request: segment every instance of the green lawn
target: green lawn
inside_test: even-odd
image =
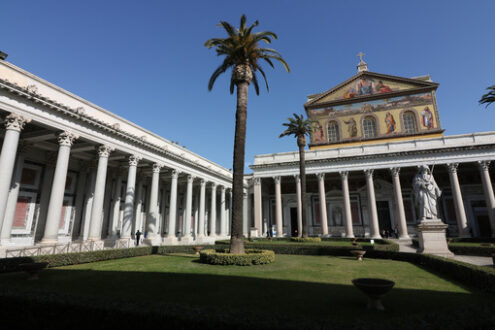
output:
[[[391,318],[487,303],[493,301],[493,296],[456,284],[409,263],[389,260],[367,259],[361,262],[345,257],[277,255],[274,264],[248,267],[207,265],[199,263],[197,258],[190,255],[152,255],[139,257],[63,267],[44,270],[39,281],[25,281],[25,274],[17,273],[4,274],[0,276],[0,288],[5,287],[12,289],[63,293],[80,296],[116,298],[153,303],[172,303],[182,305],[212,308],[219,312],[227,310],[235,314],[248,312],[263,315],[278,315],[294,319],[321,319],[342,322],[355,319],[358,310],[362,322],[379,322],[382,317]],[[396,286],[384,299],[384,304],[387,309],[383,314],[365,310],[366,298],[351,284],[351,280],[359,277],[378,277],[396,281]]]

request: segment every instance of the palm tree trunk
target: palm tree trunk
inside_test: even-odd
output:
[[[245,146],[246,134],[247,107],[248,89],[249,83],[244,80],[236,82],[237,90],[237,102],[236,117],[235,136],[233,162],[233,167],[232,216],[230,253],[244,253],[244,244],[242,232],[243,210],[244,169]]]
[[[299,143],[298,142],[299,149],[300,169],[301,191],[301,203],[302,225],[302,237],[306,237],[308,236],[306,230],[306,206],[305,202],[306,198],[306,184],[305,161],[305,154],[304,150],[305,144]]]

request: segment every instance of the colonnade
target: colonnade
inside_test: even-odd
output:
[[[147,242],[151,244],[174,243],[180,242],[186,244],[198,239],[217,236],[216,222],[217,212],[217,190],[220,190],[220,220],[219,237],[227,236],[229,232],[227,218],[226,191],[231,189],[216,182],[209,182],[204,178],[194,176],[188,173],[181,173],[187,177],[184,221],[182,233],[178,237],[176,229],[178,188],[180,171],[176,169],[171,169],[170,187],[168,196],[169,208],[166,238],[162,236],[159,229],[160,213],[159,207],[160,175],[165,165],[153,162],[148,207],[146,217]],[[124,174],[120,169],[117,173],[112,195],[111,181],[107,176],[109,158],[114,148],[107,145],[99,145],[97,149],[97,167],[88,174],[82,169],[78,180],[89,181],[85,201],[79,206],[86,209],[80,223],[81,239],[91,241],[102,241],[102,230],[105,204],[109,205],[108,226],[109,237],[116,238],[119,230],[118,225],[121,207],[121,192]],[[29,120],[19,115],[13,113],[6,116],[4,121],[6,129],[0,156],[0,228],[2,243],[10,240],[12,225],[14,218],[13,214],[6,215],[6,210],[15,211],[22,171],[15,171],[16,163],[22,167],[25,153],[21,153],[16,157],[22,129]],[[51,189],[47,204],[46,219],[40,244],[47,245],[57,244],[70,158],[72,146],[79,137],[67,130],[58,134],[58,150],[52,173],[45,171],[51,181],[51,186],[43,185],[43,189]],[[136,184],[138,164],[143,160],[140,155],[129,155],[120,238],[122,240],[132,242],[132,230],[137,227],[136,206]],[[194,181],[199,181],[199,198],[197,212],[197,229],[191,233]],[[205,231],[206,212],[207,184],[210,186],[211,202],[208,216],[209,222],[209,233]],[[81,195],[84,191],[84,184],[80,184],[77,193]],[[161,202],[165,202],[165,192],[167,187],[163,187],[164,196]],[[7,207],[9,201],[13,203],[13,207]],[[108,204],[112,198],[112,205]]]
[[[470,233],[457,172],[459,163],[445,163],[448,170],[457,223],[459,237],[469,237]],[[395,167],[389,168],[392,181],[397,226],[400,239],[409,239],[400,178],[400,167]],[[381,238],[376,203],[375,190],[373,177],[374,169],[363,170],[365,176],[368,201],[368,213],[370,237],[376,239]],[[492,237],[495,237],[495,199],[489,171],[490,161],[479,161],[478,166],[490,222]],[[339,171],[341,181],[344,212],[343,211],[345,237],[350,238],[354,237],[348,179],[349,171]],[[316,173],[318,184],[319,208],[321,220],[320,236],[328,236],[327,207],[325,185],[325,176],[331,173]],[[261,178],[254,176],[253,181],[254,205],[254,225],[260,235],[263,235],[262,224],[262,195]],[[274,175],[275,213],[275,224],[277,237],[284,236],[283,231],[281,186],[282,178]],[[297,216],[298,232],[302,231],[301,194],[300,177],[294,174],[296,184],[297,202]]]

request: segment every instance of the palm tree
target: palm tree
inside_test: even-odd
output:
[[[483,95],[481,99],[479,101],[480,104],[486,104],[486,107],[495,102],[495,85],[489,87],[486,89],[490,91],[489,92]]]
[[[276,50],[268,48],[261,48],[258,44],[262,41],[268,44],[277,39],[277,34],[268,31],[256,33],[252,31],[260,22],[256,21],[247,28],[246,21],[246,16],[242,14],[239,29],[222,20],[219,25],[224,28],[228,36],[224,38],[215,38],[205,41],[205,47],[210,48],[214,47],[218,56],[223,56],[223,62],[213,73],[209,80],[208,89],[211,91],[217,78],[229,69],[232,70],[230,82],[230,94],[234,93],[234,87],[237,87],[237,101],[235,135],[233,159],[232,223],[230,253],[244,253],[244,244],[242,234],[244,169],[245,145],[247,110],[248,88],[252,81],[257,95],[259,95],[259,87],[256,72],[260,72],[263,77],[268,91],[268,85],[265,74],[260,64],[260,60],[263,60],[273,68],[273,60],[279,61],[289,73],[290,70],[286,62]]]
[[[278,137],[281,138],[285,136],[294,135],[297,139],[297,144],[299,148],[299,159],[301,187],[301,199],[302,229],[299,233],[299,237],[307,237],[306,226],[306,209],[305,205],[306,185],[305,162],[305,154],[304,149],[306,145],[306,135],[310,135],[313,130],[313,121],[304,118],[302,114],[299,116],[294,113],[294,118],[288,118],[288,122],[282,125],[287,127],[285,131]]]

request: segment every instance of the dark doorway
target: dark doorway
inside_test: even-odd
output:
[[[390,235],[392,232],[392,228],[390,215],[389,202],[387,201],[378,201],[376,202],[377,208],[377,212],[379,224],[380,233],[382,235],[383,231],[387,231]]]
[[[293,237],[297,237],[298,235],[297,215],[297,208],[293,207],[294,208],[290,208],[290,212],[291,230],[291,236]]]
[[[478,223],[479,235],[481,237],[491,237],[491,230],[490,226],[489,217],[488,215],[477,215],[476,217],[477,225]]]

